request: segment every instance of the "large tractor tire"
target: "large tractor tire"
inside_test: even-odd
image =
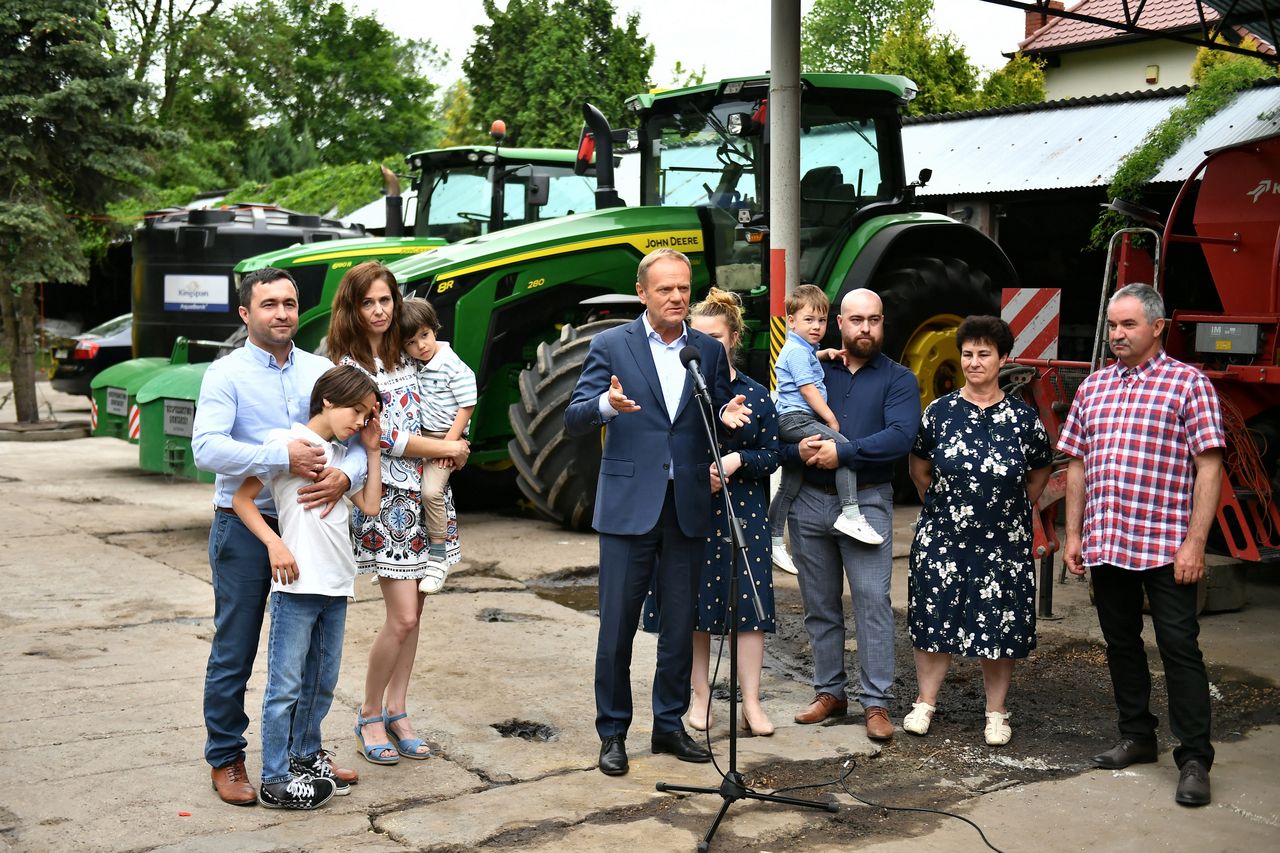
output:
[[[970,315],[999,315],[999,301],[987,274],[958,258],[915,256],[894,261],[877,274],[871,286],[882,298],[886,318],[884,352],[910,369],[919,381],[921,410],[931,402],[963,385],[964,379],[954,335],[963,318]],[[900,502],[916,503],[918,497],[904,460],[895,466],[894,485],[895,498]]]
[[[519,381],[520,402],[510,406],[510,419],[515,437],[509,444],[510,457],[518,472],[517,483],[520,490],[545,517],[573,530],[585,530],[591,526],[601,453],[601,443],[591,437],[572,437],[565,434],[564,415],[594,336],[630,321],[610,319],[591,322],[578,327],[565,325],[558,340],[539,344],[535,366],[522,371]]]
[[[871,286],[883,299],[886,319],[884,352],[910,369],[917,376],[921,390],[921,407],[961,386],[964,380],[954,334],[963,318],[970,315],[999,315],[999,301],[987,274],[960,259],[951,257],[908,257],[894,262],[877,274]]]

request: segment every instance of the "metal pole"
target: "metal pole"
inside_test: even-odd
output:
[[[799,207],[800,157],[800,3],[795,0],[771,0],[771,67],[768,106],[770,147],[769,166],[769,247],[771,338],[771,364],[786,335],[784,308],[785,296],[798,285],[798,268],[800,241]]]

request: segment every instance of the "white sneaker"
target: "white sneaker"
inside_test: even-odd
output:
[[[419,582],[419,590],[422,594],[431,595],[438,593],[442,590],[449,572],[449,568],[443,561],[431,560],[426,564],[425,568],[427,575]]]
[[[922,702],[913,702],[912,711],[907,714],[903,721],[903,729],[910,733],[923,736],[928,732],[936,707],[928,703]]]
[[[842,514],[834,522],[833,529],[867,544],[878,545],[884,542],[883,537],[874,530],[860,513],[850,517]]]
[[[985,741],[988,745],[997,746],[1007,744],[1011,738],[1011,727],[1008,722],[1010,714],[1006,712],[986,712],[986,724],[984,730]]]
[[[798,575],[798,570],[784,545],[775,543],[772,547],[772,561],[774,565],[787,573],[794,575]]]

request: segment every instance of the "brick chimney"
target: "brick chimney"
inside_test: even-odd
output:
[[[1024,39],[1029,37],[1039,29],[1047,24],[1050,18],[1048,14],[1042,10],[1029,10],[1025,12],[1025,30]],[[1060,0],[1052,0],[1048,4],[1048,8],[1060,10],[1065,8],[1064,2]]]

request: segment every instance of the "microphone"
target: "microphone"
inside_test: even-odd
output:
[[[696,346],[686,345],[679,354],[680,361],[692,378],[696,392],[709,400],[709,393],[703,376],[700,370],[700,354]]]

